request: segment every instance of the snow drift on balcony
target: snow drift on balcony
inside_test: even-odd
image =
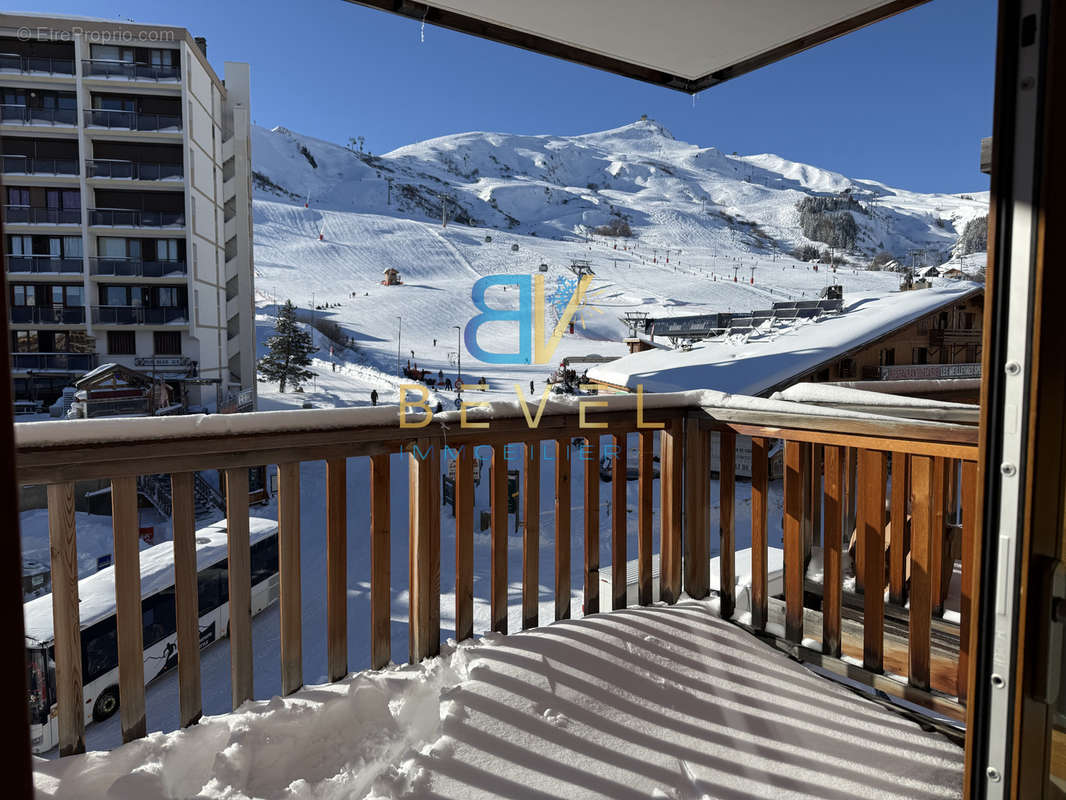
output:
[[[687,601],[676,606],[635,609],[554,624],[531,632],[445,648],[443,656],[415,666],[358,674],[336,684],[307,688],[284,699],[246,703],[235,713],[207,718],[185,731],[150,736],[117,749],[35,764],[39,797],[202,798],[612,798],[824,798],[844,800],[861,797],[908,800],[959,797],[964,753],[946,740],[819,677],[716,616],[715,603]]]

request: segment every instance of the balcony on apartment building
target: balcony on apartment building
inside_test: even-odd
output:
[[[98,353],[52,352],[17,352],[12,354],[12,369],[17,372],[22,371],[87,372],[98,367]]]
[[[72,126],[77,125],[77,100],[74,92],[47,91],[29,88],[0,87],[0,124],[17,125]]]
[[[74,46],[72,42],[24,41],[16,38],[4,37],[0,39],[0,74],[37,74],[67,76],[73,77],[76,71]]]
[[[181,80],[180,51],[172,48],[137,48],[133,47],[92,44],[90,52],[91,58],[83,60],[83,75],[87,78],[144,81],[177,81]]]
[[[4,221],[10,225],[61,225],[76,226],[81,224],[80,190],[76,189],[41,187],[7,186],[5,192]]]
[[[151,181],[172,180],[181,181],[184,176],[183,154],[181,145],[150,143],[139,143],[104,141],[95,141],[93,145],[93,158],[86,161],[86,174],[90,178]]]
[[[171,97],[93,92],[91,96],[91,108],[85,111],[85,123],[87,127],[155,132],[164,131],[174,132],[183,129],[181,97]]]
[[[188,289],[184,286],[131,286],[108,284],[99,287],[99,304],[93,307],[92,318],[94,323],[104,325],[163,325],[187,322],[189,318],[188,303]]]
[[[86,319],[84,307],[52,306],[12,306],[9,310],[10,324],[83,325]]]
[[[83,260],[81,256],[73,257],[67,257],[47,255],[6,255],[7,270],[9,274],[81,274],[83,270]]]
[[[2,160],[2,169],[4,174],[20,174],[70,176],[77,176],[79,172],[79,157],[77,140],[71,139],[40,139],[25,137],[5,137],[0,138],[0,149],[3,153]]]
[[[181,227],[185,225],[185,200],[183,192],[141,192],[118,190],[95,189],[95,207],[89,210],[89,225],[134,228],[150,228]]]

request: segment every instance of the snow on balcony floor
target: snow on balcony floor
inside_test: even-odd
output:
[[[446,648],[443,656],[420,665],[359,674],[337,684],[307,688],[288,698],[248,703],[235,713],[206,718],[183,732],[157,734],[111,751],[36,763],[39,797],[201,798],[559,798],[776,798],[949,798],[961,796],[963,753],[957,746],[809,672],[736,627],[717,619],[713,603],[686,601],[676,605],[629,610],[551,625],[534,631]]]

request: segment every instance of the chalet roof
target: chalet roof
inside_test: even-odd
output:
[[[921,4],[927,0],[761,0],[755,4],[746,0],[673,0],[663,3],[650,3],[645,0],[538,0],[433,0],[429,3],[386,0],[349,0],[355,3],[392,12],[423,22],[489,39],[690,93],[699,91]]]
[[[75,382],[75,388],[80,389],[103,388],[116,388],[124,386],[134,386],[138,387],[149,386],[153,383],[151,376],[116,363],[105,363],[87,373]]]
[[[735,394],[757,396],[888,335],[945,306],[966,300],[984,292],[984,287],[960,280],[951,285],[916,291],[853,295],[846,299],[842,313],[811,320],[798,320],[781,329],[753,328],[743,337],[725,336],[695,343],[689,350],[658,350],[633,353],[589,370],[589,379],[634,391],[639,383],[645,392],[667,392],[697,388],[710,389]]]

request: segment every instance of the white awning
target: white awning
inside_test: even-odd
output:
[[[469,0],[435,0],[429,4],[399,0],[349,0],[356,3],[404,15],[431,24],[502,42],[688,92],[695,92],[783,58],[927,1],[923,0],[677,0]]]

